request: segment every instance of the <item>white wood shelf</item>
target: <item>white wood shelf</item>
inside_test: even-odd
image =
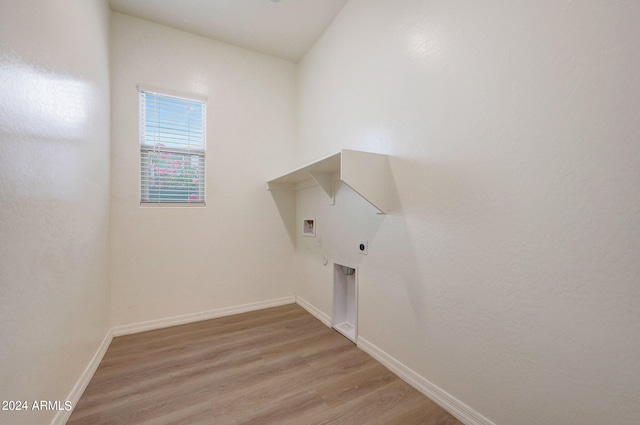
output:
[[[383,215],[388,211],[388,181],[389,169],[387,155],[344,149],[338,152],[301,167],[267,182],[267,190],[294,190],[298,184],[311,179],[321,187],[330,199],[334,199],[334,176],[347,185],[377,209]]]

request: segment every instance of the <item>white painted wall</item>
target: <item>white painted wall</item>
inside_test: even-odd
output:
[[[265,190],[265,182],[293,162],[295,125],[295,64],[117,13],[113,13],[111,31],[112,109],[112,240],[111,271],[113,324],[119,326],[270,300],[294,295],[292,267],[293,244],[271,194]],[[139,207],[138,93],[135,86],[140,83],[182,92],[207,95],[207,208],[143,208]],[[293,205],[284,208],[285,215]]]
[[[390,154],[392,211],[388,216],[376,216],[374,210],[343,186],[333,208],[318,187],[297,192],[297,225],[303,216],[315,217],[322,245],[297,233],[298,295],[331,316],[331,262],[344,260],[359,266],[359,334],[431,382],[498,425],[640,423],[640,242],[638,180],[640,165],[640,3],[632,0],[499,2],[350,0],[326,33],[299,65],[299,165],[345,148]],[[354,250],[360,238],[369,239],[369,255],[360,257]],[[322,253],[330,255],[329,267],[321,266]]]
[[[289,296],[295,278],[297,294],[330,316],[333,261],[359,266],[360,335],[497,424],[634,424],[640,422],[640,286],[638,199],[640,80],[639,4],[631,0],[603,2],[466,2],[351,0],[319,43],[300,64],[296,94],[296,65],[119,14],[113,14],[111,45],[112,94],[111,207],[109,203],[109,92],[107,7],[102,1],[0,1],[0,316],[0,400],[64,400],[109,329],[109,254],[111,263],[113,325],[123,325]],[[208,206],[203,209],[146,209],[138,207],[137,83],[208,95]],[[339,186],[335,207],[317,187],[298,191],[296,268],[290,265],[292,251],[285,216],[291,213],[286,197],[264,191],[264,182],[294,164],[306,163],[344,147],[390,154],[392,212],[383,217],[345,186]],[[0,423],[49,424],[54,412],[0,413]],[[299,218],[316,217],[317,238],[300,236]],[[361,257],[353,248],[360,239],[369,240],[369,254]],[[298,125],[297,158],[293,161],[295,121]],[[330,256],[329,267],[320,263],[323,252]]]
[[[25,2],[2,0],[0,6],[0,400],[27,400],[30,410],[36,400],[65,401],[110,328],[108,283],[109,227],[109,112],[108,9],[104,1],[71,0],[56,2],[36,0]],[[0,412],[0,424],[45,424],[51,422],[56,411]]]

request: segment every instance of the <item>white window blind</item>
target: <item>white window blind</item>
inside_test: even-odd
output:
[[[201,99],[191,99],[140,89],[140,131],[141,203],[205,203],[205,197],[206,102]]]

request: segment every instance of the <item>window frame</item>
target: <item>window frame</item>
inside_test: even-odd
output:
[[[199,94],[180,93],[175,91],[143,85],[138,85],[139,111],[139,201],[141,207],[206,207],[206,159],[207,153],[206,132],[206,109],[207,97]],[[163,99],[171,99],[198,104],[201,109],[201,127],[197,128],[202,135],[202,140],[192,147],[190,141],[182,146],[166,146],[156,140],[148,144],[147,131],[147,94]],[[150,195],[149,177],[151,173],[148,168],[150,159],[155,151],[160,156],[166,155],[179,156],[184,161],[189,157],[198,158],[195,167],[198,179],[197,188],[198,198],[194,200],[186,199],[170,199],[171,197],[182,196],[182,193],[171,195],[172,187],[164,193],[165,199],[155,199]],[[183,129],[191,128],[188,126]]]

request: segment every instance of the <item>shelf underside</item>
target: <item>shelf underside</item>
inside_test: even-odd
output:
[[[267,189],[272,190],[294,190],[296,184],[311,179],[315,181],[332,200],[334,197],[334,189],[333,180],[335,175],[357,193],[377,209],[380,213],[385,214],[388,208],[387,192],[388,188],[389,167],[386,155],[342,149],[342,151],[313,162],[267,182]]]

